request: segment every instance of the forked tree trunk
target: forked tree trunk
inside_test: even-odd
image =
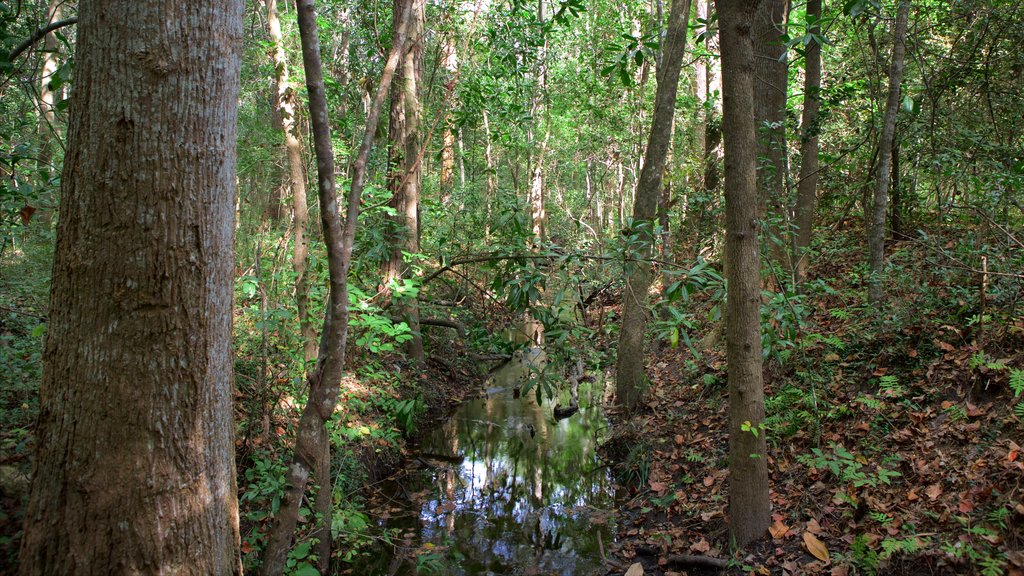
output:
[[[719,15],[724,107],[725,188],[726,202],[727,358],[729,406],[730,528],[733,540],[741,548],[766,533],[770,520],[770,506],[765,437],[763,423],[765,418],[760,331],[760,259],[758,250],[757,141],[753,110],[754,106],[753,55],[750,18],[757,3],[749,0],[716,0]]]
[[[390,139],[390,163],[389,187],[392,192],[390,206],[396,211],[393,220],[398,230],[398,236],[393,239],[391,254],[383,269],[382,280],[385,292],[390,293],[389,287],[392,282],[400,283],[410,276],[410,270],[404,260],[404,253],[419,253],[419,225],[418,218],[422,175],[420,157],[420,131],[421,117],[418,91],[422,67],[422,34],[425,4],[423,0],[395,0],[393,12],[395,36],[392,42],[399,41],[398,32],[401,22],[410,17],[409,35],[415,44],[402,59],[392,87],[389,125]],[[399,298],[400,315],[410,327],[413,336],[406,346],[407,355],[418,365],[424,362],[423,340],[420,331],[418,302],[416,297]]]
[[[658,79],[652,123],[642,170],[639,179],[633,214],[633,226],[640,242],[635,261],[630,263],[626,288],[623,298],[623,317],[617,349],[616,394],[618,402],[627,414],[635,412],[642,402],[647,383],[644,371],[644,345],[648,311],[647,306],[648,294],[654,275],[653,267],[650,262],[656,241],[654,230],[666,161],[671,141],[679,77],[686,45],[687,26],[690,9],[690,0],[673,0],[661,68],[658,72]]]
[[[821,46],[816,38],[821,34],[820,22],[822,13],[822,0],[808,0],[807,7],[808,33],[814,36],[806,47],[805,54],[805,82],[801,128],[801,162],[797,192],[795,232],[792,257],[795,283],[799,289],[806,281],[809,267],[809,256],[807,252],[812,240],[817,203],[818,161],[820,92],[821,80]]]
[[[307,277],[308,267],[308,241],[306,237],[308,222],[308,212],[306,182],[306,169],[302,154],[302,148],[297,125],[297,96],[290,80],[287,57],[275,0],[264,0],[267,16],[269,34],[273,45],[273,60],[275,68],[276,107],[279,126],[283,133],[288,163],[288,184],[292,195],[293,237],[292,267],[295,273],[295,294],[297,313],[303,349],[304,373],[317,354],[315,330],[311,321],[308,308],[309,282]]]
[[[64,170],[36,449],[19,566],[23,575],[151,574],[160,571],[200,575],[241,573],[233,440],[231,324],[237,105],[240,85],[243,3],[239,0],[166,0],[160,3],[127,0],[84,0],[79,3],[77,65]]]
[[[886,221],[893,143],[900,97],[900,86],[903,74],[905,51],[905,43],[909,18],[910,0],[900,0],[893,32],[893,40],[894,44],[889,75],[889,85],[883,122],[878,144],[878,163],[875,175],[876,179],[869,233],[869,264],[868,297],[869,303],[876,306],[882,302],[883,298],[882,276],[883,272],[886,231]]]
[[[288,468],[285,492],[271,528],[260,571],[263,576],[278,576],[283,573],[307,483],[314,473],[327,497],[316,508],[326,522],[330,522],[330,493],[329,462],[324,461],[329,452],[329,440],[325,426],[336,408],[344,368],[349,314],[347,277],[350,266],[362,191],[365,185],[367,164],[381,110],[397,66],[407,47],[407,21],[401,24],[397,42],[393,46],[382,72],[380,83],[369,109],[364,137],[352,167],[352,179],[344,224],[340,218],[334,174],[334,164],[314,4],[314,0],[297,0],[297,10],[317,166],[321,220],[328,253],[327,257],[330,280],[330,294],[316,367],[307,378],[308,399],[300,417],[293,460]]]

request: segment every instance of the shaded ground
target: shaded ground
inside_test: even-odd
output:
[[[1008,380],[1015,370],[1024,370],[1024,315],[1017,313],[985,328],[957,320],[957,311],[971,306],[937,283],[935,269],[907,264],[922,256],[913,244],[895,246],[894,266],[907,266],[892,284],[893,304],[883,320],[876,320],[860,301],[859,287],[829,279],[798,304],[804,316],[801,332],[784,357],[772,355],[766,363],[769,455],[773,512],[771,534],[739,557],[730,556],[725,512],[728,496],[725,353],[713,349],[698,357],[686,349],[663,348],[650,354],[648,364],[652,387],[642,414],[618,424],[616,436],[604,448],[632,496],[620,512],[615,557],[623,567],[640,561],[648,574],[721,574],[681,561],[680,554],[730,559],[729,574],[1024,574],[1024,416]],[[854,265],[852,256],[819,266],[819,277],[849,278]],[[771,317],[772,327],[784,332],[786,318]]]

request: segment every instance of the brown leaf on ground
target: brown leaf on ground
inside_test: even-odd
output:
[[[815,557],[824,562],[829,562],[829,553],[827,548],[824,543],[813,534],[806,531],[803,534],[803,542],[808,551]]]
[[[626,572],[624,576],[644,576],[644,571],[643,567],[641,563],[637,562],[637,563],[632,564]]]
[[[769,529],[771,536],[776,539],[782,538],[789,531],[789,527],[784,524],[781,520],[776,520]]]
[[[697,542],[693,543],[690,547],[691,551],[702,554],[707,553],[710,549],[710,545],[706,539],[702,538]]]

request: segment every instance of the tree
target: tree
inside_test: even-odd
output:
[[[754,121],[757,132],[758,190],[759,216],[763,221],[771,255],[782,264],[788,264],[788,258],[781,257],[785,252],[781,238],[784,227],[779,225],[786,217],[786,155],[786,132],[785,128],[788,85],[788,74],[787,51],[784,41],[788,17],[789,0],[761,0],[753,17],[753,28],[751,34],[754,53]]]
[[[910,4],[910,0],[899,0],[893,32],[893,40],[894,44],[889,75],[889,85],[881,132],[878,141],[878,164],[875,173],[875,185],[869,232],[869,262],[868,301],[877,306],[883,299],[883,294],[881,278],[883,272],[885,252],[886,222],[890,173],[893,155],[893,144],[898,110],[900,103],[900,88],[903,72]]]
[[[424,0],[395,0],[393,14],[394,42],[398,42],[401,24],[406,18],[410,19],[409,35],[414,45],[403,57],[392,86],[389,126],[390,138],[390,167],[389,184],[392,194],[390,206],[396,211],[392,219],[398,229],[392,241],[391,253],[383,268],[382,281],[385,291],[389,293],[391,282],[401,283],[410,276],[410,268],[404,261],[404,254],[415,254],[419,252],[419,210],[422,175],[420,123],[421,119],[419,88],[422,74],[423,30],[425,4]],[[423,341],[420,330],[418,302],[415,297],[403,296],[400,301],[401,316],[409,325],[412,335],[407,344],[408,355],[416,364],[424,361]]]
[[[314,0],[298,0],[297,13],[311,117],[311,125],[317,163],[318,195],[329,273],[330,293],[316,366],[307,376],[308,399],[300,417],[294,453],[286,478],[286,488],[271,528],[260,571],[263,576],[277,576],[283,573],[309,479],[312,475],[320,484],[314,510],[320,517],[318,552],[321,572],[327,572],[329,567],[332,488],[330,473],[330,446],[326,426],[337,405],[346,354],[349,316],[348,297],[348,274],[350,269],[362,194],[367,174],[367,166],[383,104],[400,60],[409,48],[408,19],[401,22],[367,115],[365,133],[351,170],[352,176],[344,222],[339,213],[334,159]]]
[[[644,345],[647,316],[648,291],[653,280],[654,272],[651,263],[655,241],[654,230],[663,175],[672,135],[679,77],[686,44],[687,25],[690,9],[690,0],[673,0],[665,43],[665,52],[658,73],[658,83],[650,134],[638,185],[631,229],[636,234],[639,244],[635,261],[631,263],[623,300],[623,318],[617,350],[616,391],[619,404],[629,413],[639,408],[646,385],[644,370]]]
[[[753,55],[751,21],[757,2],[749,0],[715,0],[719,16],[723,88],[723,127],[725,166],[727,281],[727,359],[729,407],[730,527],[733,540],[741,548],[764,534],[770,523],[770,507],[765,438],[763,424],[765,418],[760,329],[760,260],[758,248],[757,153],[757,138],[754,121]]]
[[[296,308],[303,348],[303,359],[307,365],[317,358],[316,335],[309,313],[308,248],[307,232],[308,216],[306,181],[306,166],[302,156],[302,145],[297,124],[297,94],[290,80],[287,55],[285,50],[280,21],[277,11],[277,0],[264,0],[269,34],[273,47],[272,57],[275,71],[275,114],[279,129],[283,133],[288,165],[288,183],[292,198],[292,234],[293,245],[292,264],[295,275],[295,292]],[[274,198],[273,204],[279,207],[279,199]]]
[[[43,39],[44,45],[44,55],[39,87],[39,112],[38,131],[40,142],[37,160],[38,167],[44,187],[48,186],[50,178],[53,173],[53,135],[57,128],[55,104],[56,104],[56,95],[51,85],[58,68],[59,46],[56,29],[46,33]],[[48,26],[60,20],[62,0],[50,0],[46,13],[46,25]],[[47,205],[45,213],[51,211]]]
[[[797,190],[797,198],[795,210],[795,232],[793,236],[792,265],[795,284],[799,287],[806,281],[809,265],[807,251],[811,243],[817,202],[819,123],[821,76],[821,32],[820,23],[822,12],[822,0],[808,0],[806,11],[808,24],[805,54],[805,81],[801,129],[801,162]]]
[[[168,0],[160,3],[125,0],[83,0],[79,5],[77,68],[67,154],[65,159],[36,452],[21,555],[21,574],[89,574],[173,572],[196,575],[241,573],[233,439],[231,332],[234,170],[243,5],[242,1]]]

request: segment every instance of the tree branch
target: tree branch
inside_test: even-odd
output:
[[[51,32],[67,26],[77,24],[78,22],[78,17],[72,17],[62,20],[56,21],[42,28],[38,28],[25,40],[14,48],[8,55],[7,60],[12,62],[35,43]]]

